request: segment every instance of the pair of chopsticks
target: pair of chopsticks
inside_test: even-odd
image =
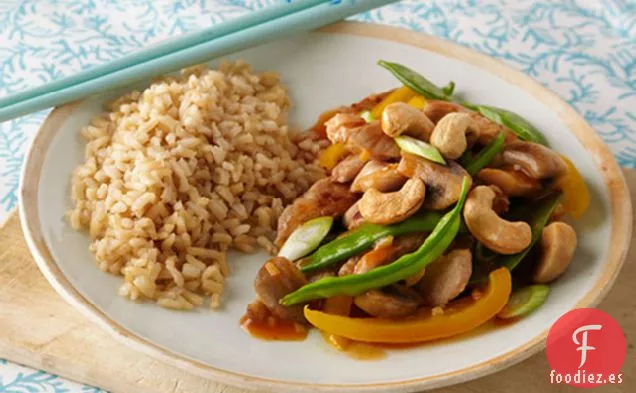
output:
[[[264,42],[281,38],[329,24],[353,15],[397,1],[398,0],[283,0],[281,4],[269,7],[218,25],[163,41],[144,49],[109,63],[93,67],[77,74],[57,80],[35,88],[0,98],[0,122],[51,107],[71,102],[90,95],[125,86],[178,70],[185,67],[255,46]]]

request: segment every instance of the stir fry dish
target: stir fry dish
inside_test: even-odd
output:
[[[589,190],[573,163],[549,147],[544,136],[525,118],[504,109],[464,101],[455,91],[454,81],[441,88],[404,65],[382,61],[378,64],[393,74],[404,86],[379,94],[374,94],[353,105],[330,110],[322,114],[312,130],[331,142],[321,153],[319,162],[328,173],[285,209],[279,218],[276,242],[279,252],[258,271],[254,284],[257,300],[248,306],[242,325],[255,336],[271,327],[278,329],[277,339],[303,339],[310,327],[318,328],[327,340],[342,350],[353,342],[389,344],[414,344],[458,335],[472,330],[495,318],[512,321],[538,309],[549,297],[550,283],[562,275],[572,261],[577,244],[577,233],[565,220],[579,219],[589,205]]]

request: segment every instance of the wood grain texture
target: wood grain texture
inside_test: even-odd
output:
[[[121,344],[62,300],[39,272],[24,240],[17,215],[13,215],[0,232],[0,344],[0,356],[71,379],[98,386],[116,393],[210,392],[215,393],[242,393],[246,390],[219,384],[165,364]],[[608,385],[594,390],[600,392],[631,392],[636,390],[636,298],[633,285],[636,280],[636,248],[632,247],[614,287],[599,308],[604,310],[618,320],[626,335],[628,344],[627,357],[622,370],[624,383],[620,385]],[[442,390],[449,393],[546,392],[576,392],[580,390],[564,385],[549,385],[549,365],[543,352],[500,373]],[[636,203],[636,171],[625,171],[632,197],[632,203]]]

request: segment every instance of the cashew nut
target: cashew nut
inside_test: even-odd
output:
[[[355,178],[351,186],[351,192],[364,192],[369,189],[372,188],[382,192],[389,192],[397,190],[404,185],[407,179],[397,171],[397,164],[390,164],[371,160],[365,164],[365,165]]]
[[[437,210],[445,209],[453,204],[458,200],[461,190],[462,181],[464,177],[470,177],[466,171],[460,165],[453,161],[448,162],[447,166],[437,164],[433,162],[408,153],[403,153],[402,158],[398,166],[398,172],[407,177],[420,179],[426,184],[426,198],[424,202],[424,207],[428,209]]]
[[[427,100],[427,104],[422,110],[425,115],[435,124],[436,124],[444,117],[450,113],[459,112],[469,112],[471,111],[459,104],[445,101],[433,100]]]
[[[557,176],[565,172],[567,168],[564,162],[558,154],[552,150],[540,144],[530,142],[518,141],[506,145],[503,150],[502,157],[504,163],[523,169],[527,174],[536,179],[544,179]]]
[[[375,189],[370,189],[365,192],[359,202],[359,209],[365,221],[377,224],[390,224],[402,221],[416,212],[423,204],[425,197],[425,187],[423,182],[419,179],[409,179],[402,188],[398,191],[390,193],[383,193]]]
[[[418,284],[419,293],[422,297],[424,304],[431,306],[441,306],[446,304],[460,294],[464,290],[468,283],[472,273],[472,256],[470,250],[466,249],[456,249],[438,259],[427,267],[427,272]]]
[[[567,268],[571,262],[577,245],[577,238],[576,233],[571,226],[563,222],[552,222],[543,229],[540,240],[541,256],[535,268],[533,276],[533,281],[540,284],[551,282],[561,275]]]
[[[383,110],[381,124],[383,132],[392,138],[402,134],[406,134],[422,140],[428,141],[434,128],[433,122],[420,110],[408,104],[400,102],[396,102],[389,105]]]
[[[468,146],[467,138],[475,140],[478,131],[474,125],[471,115],[467,113],[449,113],[440,120],[435,127],[431,135],[430,140],[431,145],[437,148],[444,157],[450,159],[457,159],[462,155]]]
[[[478,172],[476,177],[483,182],[489,185],[493,185],[499,187],[508,197],[531,197],[536,195],[541,189],[541,183],[536,179],[531,178],[523,172],[512,169],[505,169],[485,168]]]
[[[394,291],[396,293],[386,293],[378,289],[367,291],[367,292],[354,298],[354,303],[361,309],[374,317],[385,318],[400,318],[405,317],[415,312],[419,304],[416,298]]]
[[[524,222],[510,222],[499,217],[493,209],[493,203],[497,193],[489,186],[478,186],[473,189],[468,196],[463,211],[464,219],[469,230],[478,241],[488,248],[501,254],[514,254],[520,252],[530,245],[531,239],[531,230],[529,225]]]

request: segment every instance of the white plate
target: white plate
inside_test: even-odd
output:
[[[84,145],[77,132],[101,111],[106,95],[56,109],[49,117],[32,145],[22,178],[21,218],[30,247],[42,271],[62,296],[125,343],[163,360],[208,377],[243,386],[294,391],[309,387],[321,391],[408,391],[457,383],[495,371],[527,357],[542,347],[547,330],[558,317],[574,307],[595,305],[607,291],[621,266],[631,233],[631,207],[622,175],[612,156],[587,124],[559,98],[521,74],[489,58],[441,40],[402,30],[378,26],[343,23],[317,33],[307,34],[265,45],[231,56],[246,60],[259,70],[277,70],[290,90],[294,101],[293,120],[303,126],[309,126],[323,109],[353,102],[370,93],[384,90],[400,85],[388,72],[376,65],[379,58],[410,65],[441,85],[452,79],[469,100],[504,107],[522,114],[545,133],[551,145],[571,158],[585,177],[592,191],[592,204],[587,214],[576,225],[580,245],[571,268],[552,286],[553,290],[547,302],[539,311],[511,326],[406,350],[389,351],[388,359],[374,361],[357,361],[327,346],[314,330],[305,342],[266,342],[252,338],[242,331],[238,322],[246,306],[254,297],[252,283],[255,272],[266,258],[265,254],[247,255],[233,254],[230,258],[232,273],[224,298],[225,308],[217,312],[202,309],[191,312],[170,311],[151,304],[135,304],[116,296],[121,279],[99,272],[88,250],[89,238],[72,230],[64,216],[70,205],[69,193],[70,173],[83,159]]]

